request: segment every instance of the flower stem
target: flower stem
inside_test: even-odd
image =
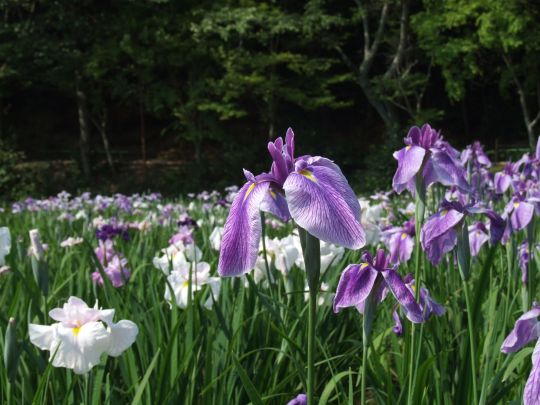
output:
[[[416,178],[415,211],[415,269],[414,276],[416,287],[415,297],[418,301],[421,283],[420,265],[421,257],[421,250],[420,231],[422,226],[425,213],[426,203],[426,191],[422,176],[419,173]],[[413,384],[414,380],[413,376],[415,369],[414,370],[415,358],[415,333],[416,325],[412,324],[411,328],[409,356],[408,361],[409,366],[408,375],[407,403],[412,405]]]
[[[309,309],[308,332],[308,351],[307,355],[308,367],[308,379],[307,383],[308,399],[308,404],[310,405],[315,404],[314,396],[315,392],[315,339],[316,317],[316,311],[317,291],[309,290]]]
[[[468,284],[467,281],[470,276],[470,247],[467,223],[466,219],[461,226],[458,236],[457,255],[459,270],[462,279],[462,283],[465,296],[467,314],[468,330],[470,350],[471,376],[472,380],[474,404],[478,404],[478,397],[476,375],[476,353],[473,330],[473,315]]]
[[[320,268],[320,240],[311,235],[303,229],[299,227],[299,234],[301,241],[307,278],[309,290],[308,332],[307,369],[308,369],[307,386],[308,405],[315,405],[315,346],[316,316],[317,295],[319,286]]]
[[[463,279],[463,288],[465,296],[467,312],[468,330],[470,348],[472,381],[473,389],[473,393],[474,403],[478,404],[477,390],[476,375],[476,352],[473,331],[472,307],[470,298],[469,289],[466,281]]]
[[[361,405],[365,405],[366,401],[366,390],[367,368],[367,362],[369,346],[373,320],[375,306],[373,298],[373,292],[367,298],[365,302],[363,319],[362,338],[362,343],[363,349],[361,371]],[[375,291],[378,289],[376,287],[371,291]]]

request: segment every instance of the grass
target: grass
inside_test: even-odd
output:
[[[269,263],[276,283],[257,283],[253,277],[223,279],[219,297],[210,310],[203,305],[211,295],[207,287],[196,293],[188,308],[170,307],[163,297],[167,285],[165,276],[151,262],[177,230],[176,223],[154,226],[146,232],[131,230],[131,241],[116,240],[115,245],[128,259],[132,277],[124,287],[116,289],[107,283],[102,288],[93,284],[90,275],[96,268],[93,250],[97,243],[91,221],[97,214],[88,210],[89,218],[72,221],[59,220],[60,211],[41,211],[12,214],[9,209],[0,214],[0,225],[11,229],[13,245],[7,260],[12,273],[0,277],[0,327],[4,332],[11,316],[16,319],[20,358],[15,380],[9,382],[6,368],[0,367],[0,404],[31,404],[283,404],[308,388],[307,357],[308,303],[305,298],[305,272],[294,266],[286,279]],[[415,367],[410,368],[407,339],[392,334],[392,299],[387,299],[376,308],[366,366],[366,403],[413,404],[467,404],[477,395],[481,405],[519,401],[531,364],[531,347],[509,356],[500,352],[501,343],[523,311],[521,285],[515,247],[527,236],[522,232],[514,235],[506,246],[484,247],[472,263],[469,281],[471,313],[467,315],[464,286],[452,256],[448,254],[439,267],[433,267],[422,254],[418,257],[422,283],[447,310],[443,317],[433,317],[415,330]],[[115,319],[130,319],[138,325],[140,331],[135,344],[118,358],[105,358],[87,375],[79,376],[67,369],[50,367],[47,354],[29,343],[27,323],[52,324],[46,311],[63,305],[70,295],[78,296],[92,306],[97,299],[101,307],[116,309]],[[319,404],[355,404],[359,402],[361,385],[358,373],[362,364],[362,317],[353,308],[334,315],[330,302],[317,307],[315,390]],[[203,254],[202,258],[216,271],[218,252],[211,248],[208,238],[215,225],[223,222],[228,211],[214,204],[208,211],[200,200],[169,201],[185,208],[192,202],[188,214],[200,223],[194,237]],[[48,248],[49,293],[44,297],[33,276],[31,262],[27,254],[29,229],[38,228]],[[341,272],[347,264],[360,262],[360,251],[347,251],[341,260],[331,265],[320,277],[334,292]],[[110,207],[100,214],[104,217],[117,216],[129,220],[161,211],[154,201],[138,215],[127,214]],[[67,236],[83,236],[85,243],[69,249],[58,246]],[[292,232],[292,223],[278,229],[266,228],[270,236],[284,236]],[[537,254],[529,271],[533,286],[538,285]],[[398,269],[402,276],[415,270],[415,257]],[[476,363],[478,392],[473,392],[471,364]],[[414,372],[411,392],[407,392],[411,368]],[[476,358],[471,358],[470,341],[476,346]],[[406,337],[411,332],[411,323],[405,320]],[[0,349],[5,349],[3,332],[0,337]],[[530,301],[537,296],[535,290],[529,290]],[[472,331],[469,336],[468,315],[471,319]],[[436,205],[430,200],[428,212]],[[394,204],[403,205],[405,201],[395,200]]]

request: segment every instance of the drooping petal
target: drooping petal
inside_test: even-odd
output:
[[[523,395],[523,401],[524,405],[540,405],[540,338],[537,342],[533,352],[532,359],[532,368],[527,381],[525,387]]]
[[[121,320],[117,323],[113,323],[109,325],[110,333],[110,345],[107,352],[110,356],[117,357],[130,347],[135,341],[136,337],[138,333],[138,329],[137,325],[133,322],[129,320]]]
[[[391,330],[399,337],[403,336],[403,327],[400,316],[399,317],[398,310],[398,306],[396,305],[393,310],[392,313],[392,317],[394,321],[394,326]]]
[[[267,191],[267,193],[262,202],[260,206],[260,210],[266,212],[270,213],[286,223],[291,218],[290,214],[285,197],[281,192],[270,187]]]
[[[414,247],[414,239],[408,234],[404,232],[399,232],[394,234],[390,237],[388,245],[390,254],[390,263],[394,264],[403,263],[407,262],[410,258]]]
[[[507,174],[503,172],[498,172],[497,174],[496,172],[494,179],[495,191],[497,194],[501,194],[505,193],[511,184],[511,177]]]
[[[414,298],[412,294],[396,271],[392,269],[388,269],[381,272],[386,282],[386,284],[404,311],[406,316],[411,322],[420,323],[424,321],[423,312],[421,308]]]
[[[529,224],[532,219],[534,212],[534,205],[524,201],[514,202],[514,209],[510,217],[510,219],[513,230],[520,230],[525,228]]]
[[[425,287],[421,287],[420,292],[420,304],[423,309],[425,319],[428,319],[433,313],[437,316],[442,316],[446,312],[445,308],[434,300],[429,292]]]
[[[462,167],[444,151],[436,149],[438,150],[434,150],[430,158],[426,163],[423,174],[426,187],[434,183],[439,183],[448,186],[456,186],[463,192],[468,192],[470,188],[465,178],[465,173]]]
[[[298,396],[288,402],[287,405],[307,405],[308,401],[307,400],[307,395],[305,394],[299,394]]]
[[[312,235],[326,242],[337,244],[352,249],[357,249],[365,245],[365,233],[360,223],[360,207],[358,201],[343,174],[326,165],[312,165],[309,169],[305,169],[290,174],[284,185],[286,197],[291,215],[298,225],[305,229]]]
[[[537,319],[540,314],[540,305],[534,302],[533,308],[522,315],[516,322],[513,329],[504,341],[501,347],[501,351],[504,353],[509,353],[518,351],[522,347],[531,341],[538,338],[540,335],[540,330]]]
[[[398,167],[393,178],[393,187],[396,192],[401,193],[406,186],[408,182],[410,182],[419,171],[421,167],[427,150],[415,145],[409,145],[404,148],[394,153],[394,157],[398,162]]]
[[[474,226],[469,227],[469,240],[471,255],[475,258],[479,253],[480,249],[489,239],[488,235],[478,226],[472,225]]]
[[[424,250],[431,242],[431,241],[450,231],[460,223],[464,217],[464,214],[453,209],[448,210],[443,210],[431,216],[424,225],[421,230],[421,239]]]
[[[77,374],[85,374],[92,368],[99,363],[101,354],[105,352],[109,346],[110,342],[110,338],[109,334],[101,322],[89,322],[78,328],[71,328],[65,327],[60,324],[57,329],[58,333],[58,341],[61,343],[57,351],[55,347],[50,353],[50,359],[54,357],[52,365],[56,367],[64,367],[72,369]]]
[[[350,265],[345,269],[340,278],[333,304],[334,312],[337,313],[343,308],[358,305],[364,302],[371,292],[375,284],[377,278],[378,272],[366,263]]]
[[[28,329],[29,337],[31,342],[41,350],[52,350],[53,342],[54,342],[55,326],[31,324],[29,324]]]
[[[266,195],[269,187],[269,182],[261,182],[259,183],[247,182],[238,193],[233,201],[229,215],[225,224],[221,245],[220,255],[218,269],[219,274],[224,277],[241,275],[253,268],[257,258],[261,233],[260,206],[262,201]]]
[[[457,242],[457,233],[454,229],[450,229],[445,233],[433,239],[427,244],[422,244],[425,251],[430,262],[435,266],[439,264],[442,258],[445,254],[449,252],[456,246]]]

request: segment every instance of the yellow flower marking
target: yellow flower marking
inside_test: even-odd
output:
[[[312,172],[306,169],[303,169],[302,171],[301,169],[299,173],[308,179],[315,183],[317,183],[317,179],[315,177]]]
[[[362,270],[369,266],[368,263],[362,263],[360,266],[359,270]]]
[[[411,149],[411,145],[407,145],[409,146],[406,146],[405,150],[408,151]]]
[[[403,240],[406,239],[408,235],[406,234],[408,233],[403,232],[401,236],[402,241]]]
[[[78,321],[76,323],[77,326],[73,328],[72,329],[72,333],[75,335],[73,336],[78,336],[81,327]]]
[[[272,198],[275,199],[277,198],[275,197],[277,197],[275,192],[273,190],[269,190],[269,192]]]
[[[440,217],[444,217],[448,212],[448,210],[443,210],[442,212],[441,210]]]
[[[252,183],[248,188],[244,196],[243,202],[244,201],[248,198],[248,197],[251,192],[252,192],[256,185],[256,183]]]
[[[183,287],[186,288],[189,286],[189,281],[185,281],[183,284]]]
[[[521,202],[514,202],[513,205],[514,209],[517,209],[519,207],[520,203]]]

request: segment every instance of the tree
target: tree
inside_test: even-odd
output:
[[[445,79],[446,89],[451,100],[457,101],[462,99],[465,95],[467,83],[474,79],[481,79],[485,82],[494,78],[503,92],[511,88],[517,93],[530,147],[534,150],[536,138],[535,130],[540,123],[540,33],[536,27],[540,16],[540,7],[531,2],[519,0],[476,0],[472,1],[456,0],[442,2],[434,0],[424,0],[424,10],[414,16],[413,25],[418,35],[420,45],[441,69]]]
[[[310,2],[302,9],[287,8],[275,2],[235,2],[231,5],[215,7],[212,11],[205,11],[201,21],[192,25],[193,34],[199,46],[207,48],[219,73],[209,80],[213,93],[208,101],[200,106],[200,110],[215,111],[221,119],[238,118],[249,114],[251,105],[257,105],[257,112],[265,123],[268,139],[273,139],[279,110],[282,104],[295,105],[307,110],[321,108],[338,108],[351,104],[346,100],[340,100],[332,91],[332,86],[350,79],[349,75],[336,69],[337,61],[325,48],[326,44],[322,38],[339,23],[339,19],[321,13],[317,2]],[[318,54],[314,55],[313,48],[318,45]]]

